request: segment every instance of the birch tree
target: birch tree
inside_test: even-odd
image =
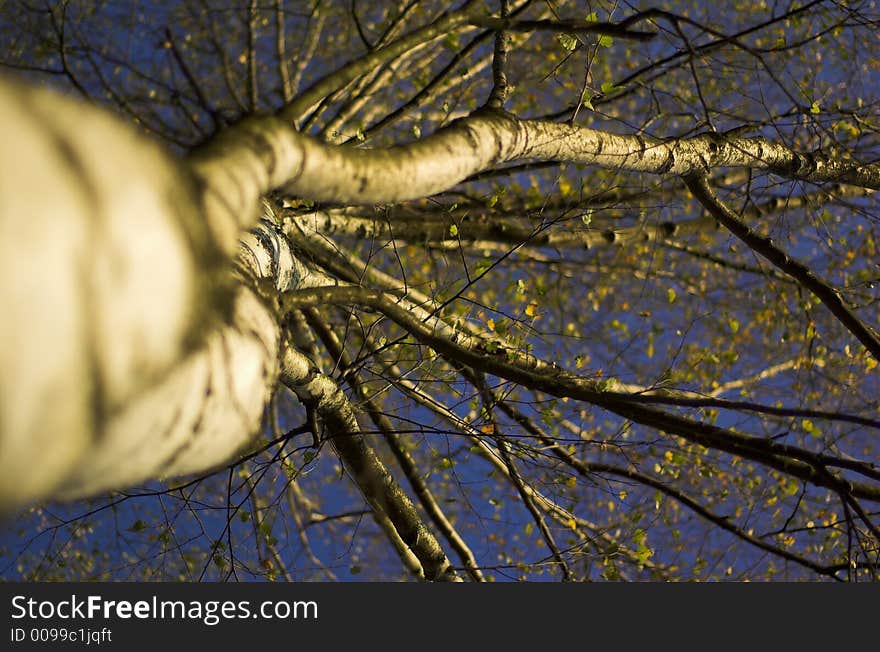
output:
[[[10,534],[4,538],[4,576],[29,578],[267,579],[412,578],[433,581],[525,579],[876,579],[880,504],[877,295],[877,16],[870,3],[811,2],[787,7],[664,2],[638,6],[528,1],[442,3],[208,2],[171,3],[53,3],[5,7],[0,106],[0,306],[0,502]]]

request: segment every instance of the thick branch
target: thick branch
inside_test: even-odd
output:
[[[272,117],[254,118],[236,125],[190,156],[192,168],[205,182],[209,208],[237,217],[244,225],[251,219],[260,196],[275,188],[312,200],[356,204],[390,203],[424,197],[444,191],[476,173],[506,162],[526,159],[579,162],[618,170],[687,176],[722,167],[742,167],[772,172],[787,178],[814,182],[837,182],[880,190],[880,164],[863,165],[850,159],[798,153],[764,138],[723,138],[713,134],[665,141],[634,135],[612,134],[584,127],[532,120],[519,120],[501,112],[486,109],[451,124],[431,136],[408,145],[373,150],[328,145],[300,133],[281,120]]]
[[[284,352],[281,380],[303,400],[312,402],[322,423],[330,434],[330,441],[342,459],[372,509],[387,516],[400,538],[420,562],[426,580],[460,581],[437,540],[425,524],[407,494],[403,491],[362,434],[350,402],[335,382],[320,372],[308,358],[289,346]]]
[[[476,581],[485,581],[479,568],[472,551],[446,516],[424,479],[419,469],[390,420],[367,395],[367,391],[356,374],[351,373],[351,360],[335,333],[322,321],[317,311],[310,309],[306,311],[308,323],[318,334],[342,372],[346,374],[347,381],[360,397],[372,421],[385,437],[389,447],[394,455],[420,502],[434,524],[456,552],[470,575]]]
[[[555,396],[565,396],[586,401],[632,421],[667,433],[679,435],[699,444],[757,461],[810,483],[839,491],[844,481],[826,469],[827,463],[822,457],[805,450],[696,421],[640,404],[627,395],[606,390],[599,381],[578,377],[532,355],[507,347],[499,341],[476,337],[453,328],[422,307],[380,292],[358,287],[335,287],[290,293],[284,300],[286,309],[329,302],[365,305],[377,309],[405,328],[416,338],[442,354],[478,369]],[[880,487],[863,483],[849,483],[849,491],[858,498],[880,501]]]
[[[510,33],[500,28],[496,33],[492,63],[493,85],[486,106],[501,110],[511,91],[507,75],[508,59],[511,43]],[[502,21],[508,22],[509,9],[507,0],[500,0]]]

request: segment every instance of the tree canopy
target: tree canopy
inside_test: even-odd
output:
[[[716,3],[505,0],[358,2],[260,0],[54,1],[9,3],[2,10],[0,114],[12,146],[0,158],[3,265],[1,302],[9,308],[0,376],[0,507],[7,507],[0,575],[24,579],[239,580],[427,579],[432,580],[874,580],[880,576],[880,335],[878,331],[880,142],[880,13],[873,2]]]

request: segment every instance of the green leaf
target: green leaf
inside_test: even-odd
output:
[[[449,226],[449,230],[450,236],[454,238],[458,235],[459,231],[457,225],[453,224]]]
[[[598,40],[598,45],[601,47],[610,47],[613,43],[613,37],[606,35],[601,35]]]
[[[416,124],[415,123],[412,127],[412,131],[413,135],[417,138],[420,138],[421,134],[421,132],[420,127]]]
[[[483,274],[492,267],[492,261],[488,260],[482,260],[477,262],[474,269],[476,275],[478,276]]]
[[[134,521],[128,529],[127,527],[127,531],[134,532],[140,532],[146,529],[147,525],[143,520],[139,519]]]
[[[503,187],[493,192],[488,201],[488,207],[494,207],[506,191],[506,188]]]
[[[587,23],[591,23],[598,22],[598,17],[596,12],[591,12],[591,13],[587,15],[585,19]]]
[[[669,304],[671,304],[675,302],[677,294],[674,288],[668,288],[667,293],[667,300]]]
[[[608,81],[602,83],[601,88],[601,92],[605,95],[609,95],[622,89],[622,87],[616,85],[612,82]]]
[[[556,35],[556,39],[564,49],[570,52],[576,48],[578,43],[577,39],[569,34],[564,33],[560,33]]]
[[[581,221],[585,226],[589,226],[591,224],[593,212],[593,209],[588,209],[581,217]]]
[[[818,101],[813,101],[813,102],[810,107],[810,113],[813,114],[818,114],[822,111],[818,103]]]
[[[637,528],[633,534],[633,539],[634,543],[638,546],[642,545],[645,541],[647,537],[646,533],[642,528]]]

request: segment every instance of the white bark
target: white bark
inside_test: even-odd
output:
[[[274,315],[252,291],[242,287],[234,302],[232,323],[209,334],[203,345],[175,367],[163,381],[131,398],[125,408],[111,416],[98,431],[88,451],[71,464],[62,484],[53,493],[54,497],[67,499],[93,495],[101,491],[117,490],[150,480],[174,478],[193,473],[205,473],[223,464],[252,444],[259,430],[263,410],[277,382],[279,330]]]
[[[237,188],[252,188],[249,194],[215,190],[235,213],[255,201],[254,193],[280,187],[290,194],[317,201],[351,204],[392,203],[426,197],[449,189],[471,175],[512,161],[566,161],[642,173],[685,176],[728,167],[768,171],[786,178],[819,183],[842,183],[869,189],[880,189],[880,166],[816,153],[800,153],[763,138],[732,138],[711,134],[682,139],[662,140],[635,135],[611,134],[585,127],[534,120],[521,120],[500,111],[484,110],[454,122],[423,140],[384,149],[369,149],[329,145],[301,133],[278,118],[264,117],[247,120],[220,138],[193,163],[207,174],[216,175],[221,166]]]
[[[159,380],[178,360],[199,345],[205,323],[213,318],[212,306],[222,303],[217,265],[225,262],[197,205],[197,197],[186,173],[163,151],[103,111],[45,91],[0,78],[0,272],[0,508],[23,503],[50,492],[64,481],[64,476],[98,440],[102,424],[137,394]]]

